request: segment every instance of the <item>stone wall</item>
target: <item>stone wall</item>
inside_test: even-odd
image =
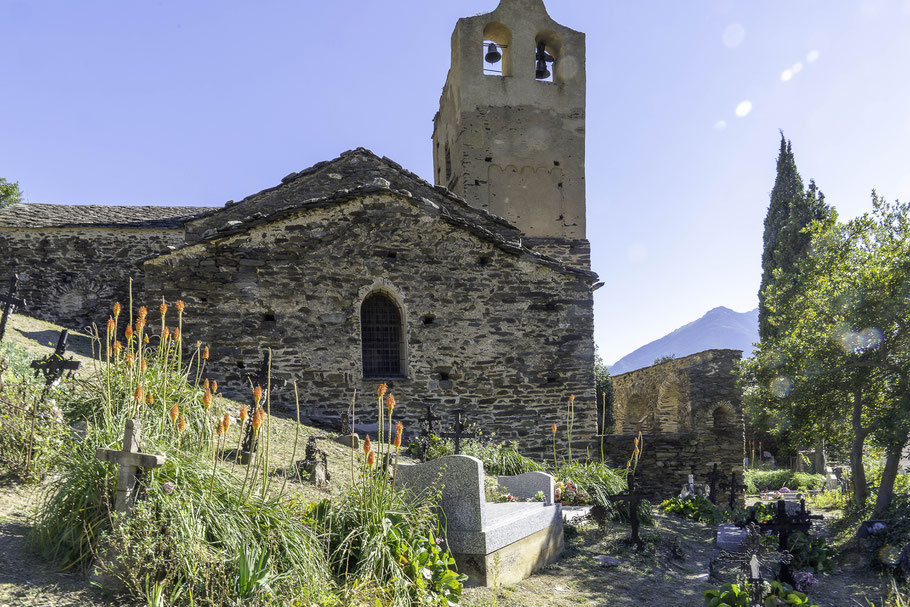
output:
[[[184,333],[191,342],[198,339],[213,345],[208,373],[229,391],[246,395],[245,376],[256,366],[265,347],[273,348],[273,406],[293,410],[292,380],[297,380],[304,413],[337,419],[357,392],[358,415],[376,420],[376,385],[382,380],[362,378],[359,303],[377,289],[396,300],[403,312],[406,337],[407,377],[387,379],[399,403],[396,413],[404,418],[409,432],[417,431],[416,418],[432,403],[442,415],[454,408],[466,408],[470,421],[504,438],[520,439],[523,448],[543,451],[550,443],[552,422],[564,427],[565,402],[570,394],[576,394],[576,434],[581,442],[594,438],[593,316],[591,276],[546,264],[519,250],[507,250],[437,217],[390,193],[380,193],[308,210],[224,238],[205,240],[145,263],[147,301],[183,299],[187,304]]]
[[[19,295],[27,301],[27,309],[23,313],[79,330],[95,322],[101,325],[106,321],[114,300],[127,306],[130,275],[134,278],[134,293],[141,293],[143,276],[136,264],[138,259],[183,243],[183,229],[127,229],[111,227],[76,227],[26,228],[0,228],[0,250],[4,251],[0,263],[0,278],[4,286],[14,272],[20,276]]]
[[[737,482],[742,482],[744,443],[741,397],[733,372],[736,361],[741,358],[742,352],[737,350],[708,350],[613,377],[615,434],[601,437],[605,455],[613,465],[624,467],[632,454],[634,437],[641,431],[644,445],[637,474],[639,485],[643,491],[657,498],[663,499],[677,495],[690,474],[694,474],[698,483],[705,483],[705,476],[717,462],[719,471],[729,483],[731,471],[738,474]]]

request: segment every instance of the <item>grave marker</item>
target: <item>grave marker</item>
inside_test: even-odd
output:
[[[248,464],[251,460],[254,453],[258,448],[258,444],[254,440],[254,433],[252,425],[252,419],[255,412],[255,407],[266,401],[269,383],[271,360],[271,349],[266,349],[263,353],[263,358],[256,372],[246,375],[247,382],[253,387],[260,386],[263,391],[262,398],[260,403],[254,403],[254,410],[251,411],[246,423],[244,430],[244,436],[241,447],[240,460],[241,464]]]
[[[735,509],[736,497],[736,493],[740,490],[745,491],[748,487],[744,484],[736,482],[736,472],[732,470],[731,474],[730,483],[722,482],[720,486],[721,489],[730,489],[730,495],[728,503],[731,512]]]
[[[716,498],[717,482],[721,480],[721,476],[718,472],[718,466],[715,462],[711,472],[706,474],[705,476],[709,483],[710,488],[709,497],[710,502],[716,505]]]
[[[16,292],[19,278],[15,273],[10,280],[10,286],[6,295],[0,294],[0,300],[3,304],[3,311],[0,317],[0,342],[3,339],[5,332],[8,317],[16,307],[26,307],[26,300],[16,298]]]
[[[455,423],[453,425],[453,432],[444,433],[440,436],[447,438],[453,438],[455,443],[455,455],[461,455],[461,441],[464,435],[464,431],[466,428],[465,419],[465,410],[462,409],[452,410],[456,417]]]
[[[421,420],[422,424],[419,441],[421,445],[422,454],[421,458],[422,462],[426,462],[426,455],[430,444],[431,436],[435,434],[433,422],[439,420],[433,413],[431,405],[427,404],[425,417]]]
[[[45,384],[40,396],[33,402],[26,460],[26,467],[30,464],[33,446],[35,426],[38,414],[38,407],[45,399],[50,388],[67,373],[70,377],[82,364],[78,361],[65,359],[68,336],[68,329],[63,329],[59,336],[57,345],[53,353],[42,359],[32,361],[30,365],[36,377],[41,373],[45,379]]]
[[[152,469],[163,466],[166,458],[162,455],[141,453],[141,422],[130,419],[126,420],[122,446],[121,450],[103,449],[96,449],[96,457],[101,461],[120,464],[120,468],[118,476],[115,505],[115,512],[128,515],[131,510],[134,500],[134,491],[137,480],[138,467]]]
[[[635,490],[635,479],[634,474],[629,474],[627,480],[628,490],[624,493],[611,496],[608,498],[610,501],[623,502],[628,505],[632,541],[637,547],[640,550],[644,548],[644,543],[640,537],[640,520],[638,514],[638,508],[642,498]]]

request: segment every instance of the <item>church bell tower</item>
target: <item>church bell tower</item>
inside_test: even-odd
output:
[[[542,0],[501,0],[499,6],[490,13],[459,19],[451,38],[451,64],[433,126],[434,181],[462,197],[471,205],[507,219],[524,233],[523,243],[538,252],[548,254],[568,264],[585,269],[590,268],[590,249],[585,230],[585,36],[550,19]]]

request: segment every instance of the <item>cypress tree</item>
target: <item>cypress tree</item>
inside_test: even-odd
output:
[[[777,174],[764,224],[764,247],[762,259],[762,277],[759,295],[759,333],[762,341],[773,339],[777,336],[777,328],[770,322],[770,315],[765,302],[766,289],[773,284],[779,288],[786,288],[795,284],[794,268],[799,257],[806,252],[810,239],[802,230],[813,221],[826,218],[831,212],[814,180],[810,182],[808,190],[804,191],[802,180],[797,170],[791,144],[781,132],[781,142],[777,165]],[[775,279],[774,272],[780,268],[780,274]]]

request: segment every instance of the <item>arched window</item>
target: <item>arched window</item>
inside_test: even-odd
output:
[[[511,52],[511,31],[501,23],[491,22],[485,26],[483,34],[483,45],[481,50],[482,58],[483,74],[505,77],[510,76],[512,67]]]
[[[714,409],[712,416],[713,418],[713,428],[723,428],[732,425],[732,416],[730,410],[722,404]]]
[[[402,317],[398,307],[394,301],[382,293],[373,293],[364,300],[361,306],[361,328],[363,377],[370,378],[403,377],[405,373],[405,362]]]

